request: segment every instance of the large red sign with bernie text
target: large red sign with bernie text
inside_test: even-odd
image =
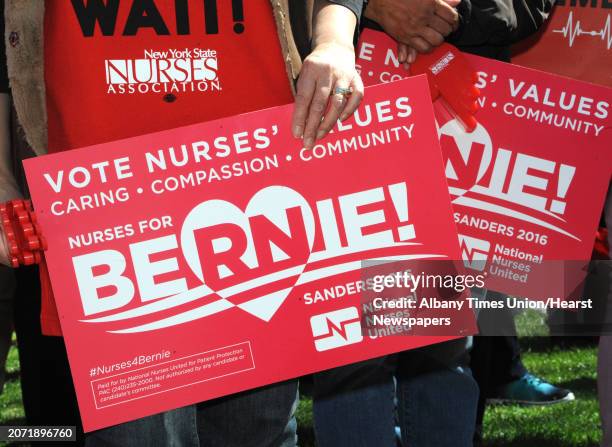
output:
[[[25,164],[34,204],[49,247],[46,255],[84,425],[87,431],[341,365],[445,340],[450,336],[475,332],[469,310],[455,322],[450,334],[421,332],[426,336],[389,336],[384,332],[369,333],[362,331],[360,293],[364,287],[363,262],[374,259],[405,260],[460,259],[459,245],[425,76],[369,89],[357,114],[335,128],[332,134],[309,151],[290,135],[291,105],[28,160]]]
[[[505,63],[469,55],[464,55],[478,74],[477,86],[481,92],[477,117],[479,124],[473,132],[467,132],[452,118],[444,107],[436,105],[435,110],[448,184],[465,266],[487,274],[486,288],[522,297],[539,298],[557,297],[567,298],[580,281],[581,275],[574,271],[579,264],[567,261],[589,261],[612,169],[612,90],[607,88]],[[408,74],[397,62],[395,42],[383,33],[368,30],[362,34],[358,54],[358,63],[365,85],[401,79]]]

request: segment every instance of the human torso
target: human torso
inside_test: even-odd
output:
[[[266,0],[250,0],[246,2],[215,0],[127,0],[79,1],[47,1],[45,16],[45,73],[49,134],[49,152],[55,152],[181,126],[288,103],[292,99],[270,3]]]

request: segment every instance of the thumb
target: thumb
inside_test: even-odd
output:
[[[456,8],[461,2],[461,0],[443,0],[445,3],[454,8]]]

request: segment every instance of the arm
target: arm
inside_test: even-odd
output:
[[[16,182],[12,173],[12,164],[10,148],[10,105],[9,84],[7,71],[6,56],[4,42],[0,42],[0,204],[20,196]],[[8,256],[8,251],[2,229],[2,225],[0,223],[0,264],[9,265]],[[4,36],[5,29],[3,12],[4,10],[4,1],[0,0],[0,35]]]
[[[353,44],[353,38],[357,22],[356,14],[346,6],[324,0],[316,0],[313,13],[313,28],[312,51],[305,59],[298,79],[296,100],[292,123],[293,135],[297,138],[303,138],[304,147],[312,147],[315,140],[325,136],[338,119],[344,119],[351,115],[358,106],[363,96],[363,85],[355,67],[355,56]],[[352,88],[352,95],[334,94],[336,88]]]
[[[460,9],[461,17],[461,25],[459,29],[449,40],[453,44],[460,46],[497,45],[503,46],[513,44],[529,36],[537,31],[547,19],[556,0],[470,0]]]
[[[9,95],[5,93],[0,93],[0,203],[20,197],[19,191],[11,171],[10,152],[10,108]],[[5,245],[5,240],[2,232],[2,228],[0,225],[0,264],[8,265],[8,251]]]

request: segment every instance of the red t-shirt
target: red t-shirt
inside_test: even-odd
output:
[[[241,2],[206,0],[153,0],[145,2],[129,0],[47,1],[45,17],[45,73],[48,119],[48,152],[56,152],[153,132],[288,103],[292,98],[270,2],[266,0],[252,0]],[[47,332],[57,333],[59,327],[48,281],[43,278],[43,325]]]

